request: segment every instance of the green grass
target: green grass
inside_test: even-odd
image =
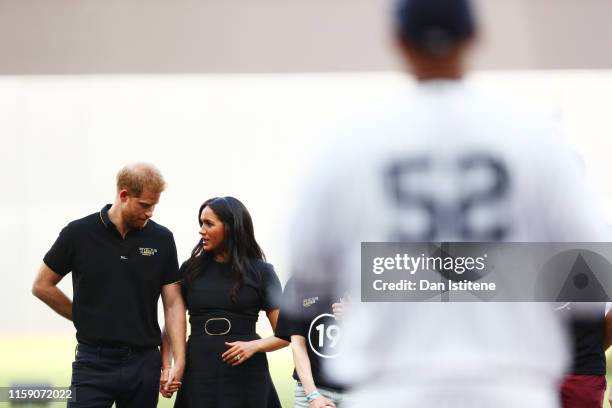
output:
[[[73,336],[3,336],[0,340],[0,356],[2,363],[0,370],[0,387],[6,387],[16,383],[47,383],[57,387],[65,387],[70,385],[71,363],[74,359],[74,350],[76,342]],[[291,377],[293,366],[290,349],[287,348],[268,354],[269,363],[272,376],[283,407],[292,407],[294,382]],[[165,408],[172,407],[174,398],[170,400],[160,397],[159,407]],[[51,408],[65,407],[66,403],[55,403],[44,406]],[[10,403],[0,403],[0,407],[9,407]]]
[[[75,339],[71,336],[3,336],[0,340],[0,356],[2,363],[0,371],[0,387],[5,387],[15,383],[49,383],[53,386],[60,387],[65,387],[70,384],[71,364],[74,358]],[[284,408],[292,407],[294,382],[291,377],[293,366],[289,347],[281,350],[268,354],[271,373],[278,393]],[[168,400],[160,397],[159,407],[164,408],[172,407],[174,399]],[[608,384],[612,386],[612,355],[607,359],[610,363],[608,371]],[[45,406],[51,408],[65,407],[65,403],[56,403]],[[611,408],[607,401],[608,394],[607,391],[603,408]],[[9,403],[0,403],[0,407],[9,407]]]

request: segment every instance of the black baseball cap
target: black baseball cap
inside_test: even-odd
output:
[[[435,54],[443,54],[453,46],[473,36],[476,30],[473,9],[470,0],[398,0],[396,6],[396,23],[399,34],[403,40],[427,52]]]

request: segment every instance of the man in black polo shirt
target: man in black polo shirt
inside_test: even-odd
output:
[[[294,408],[304,408],[341,407],[343,387],[339,382],[328,377],[323,370],[323,360],[333,358],[337,356],[341,334],[341,329],[337,318],[341,318],[342,304],[327,298],[324,293],[328,292],[314,285],[308,288],[302,288],[298,296],[294,279],[290,278],[285,287],[283,294],[283,302],[276,329],[275,336],[291,342],[295,368],[292,376],[297,382],[295,390]]]
[[[153,407],[157,405],[161,363],[159,351],[161,336],[157,318],[157,305],[161,293],[166,325],[171,342],[175,364],[172,368],[164,366],[163,376],[169,379],[168,383],[181,381],[185,360],[185,310],[180,291],[176,247],[172,233],[166,228],[150,220],[166,183],[160,173],[153,165],[135,164],[123,168],[117,175],[117,194],[114,204],[103,207],[100,211],[69,223],[60,233],[58,238],[45,256],[32,290],[34,294],[60,315],[74,322],[78,344],[72,374],[72,386],[76,400],[67,404],[72,407],[109,407],[114,403],[119,407]],[[63,277],[72,271],[73,302],[57,286]]]

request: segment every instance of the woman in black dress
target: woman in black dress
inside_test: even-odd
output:
[[[265,353],[287,346],[288,342],[272,336],[263,339],[256,334],[255,326],[260,310],[265,311],[274,330],[277,322],[282,288],[279,280],[271,264],[265,262],[264,254],[255,240],[252,220],[245,206],[238,200],[232,197],[220,197],[207,200],[199,209],[200,239],[190,258],[181,267],[183,275],[183,292],[188,310],[191,332],[187,345],[187,361],[181,389],[178,393],[174,408],[194,407],[203,408],[273,408],[281,406],[271,378]],[[168,345],[166,340],[162,347],[163,367],[169,366]]]

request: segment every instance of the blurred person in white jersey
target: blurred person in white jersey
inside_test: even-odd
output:
[[[360,242],[497,241],[541,242],[606,241],[609,233],[593,205],[574,154],[562,143],[554,125],[499,98],[479,93],[463,82],[467,56],[476,39],[476,23],[469,0],[406,0],[396,3],[395,16],[397,43],[400,54],[417,83],[394,99],[381,104],[377,112],[339,127],[316,161],[297,210],[291,246],[291,269],[304,283],[352,287],[354,300],[360,299]],[[569,358],[564,331],[548,305],[535,303],[365,303],[356,301],[346,319],[342,335],[343,354],[326,365],[329,373],[336,380],[350,387],[348,407],[558,407],[559,381]]]

